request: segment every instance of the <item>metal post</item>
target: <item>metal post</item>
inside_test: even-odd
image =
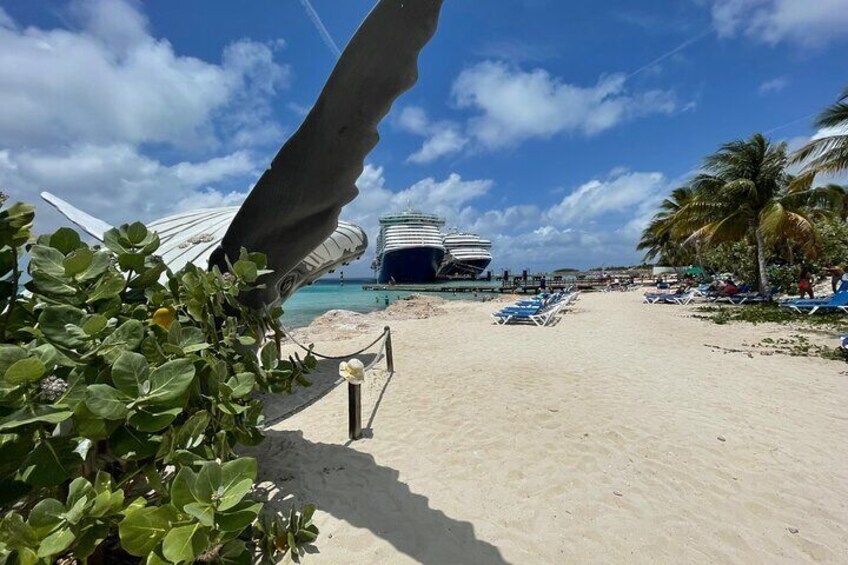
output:
[[[360,385],[348,383],[349,424],[349,436],[350,440],[357,440],[361,438],[362,429],[361,422],[361,396]]]
[[[391,331],[389,326],[385,326],[384,330],[385,330],[387,334],[386,341],[386,356],[387,368],[390,374],[395,372],[394,371],[393,353],[392,346]]]

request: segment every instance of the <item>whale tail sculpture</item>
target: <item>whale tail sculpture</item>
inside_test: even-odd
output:
[[[239,207],[223,207],[184,212],[153,221],[147,226],[160,236],[160,246],[157,253],[172,271],[177,271],[189,262],[206,269],[212,251],[218,246]],[[325,241],[320,244],[290,272],[287,286],[280,289],[280,301],[284,300],[300,287],[310,284],[328,272],[361,257],[367,248],[367,236],[361,228],[349,223],[339,221],[336,229]],[[49,192],[42,192],[41,197],[77,226],[96,239],[103,242],[104,234],[113,226],[88,214]]]
[[[379,0],[349,42],[312,109],[299,128],[283,146],[236,214],[219,247],[211,254],[210,263],[226,271],[226,258],[237,259],[241,248],[264,253],[273,272],[263,279],[265,287],[241,298],[248,306],[259,308],[279,302],[281,290],[291,286],[297,265],[336,229],[341,208],[358,194],[355,182],[364,168],[364,159],[378,141],[377,125],[389,111],[394,100],[414,85],[417,79],[417,60],[420,52],[435,32],[443,0]]]

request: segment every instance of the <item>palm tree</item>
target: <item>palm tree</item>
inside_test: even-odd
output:
[[[804,171],[798,177],[797,182],[809,187],[817,174],[837,173],[848,170],[848,88],[846,88],[836,102],[824,110],[818,117],[814,125],[820,130],[818,136],[795,153],[792,158],[792,163],[805,163]]]
[[[648,226],[644,229],[637,249],[646,252],[644,261],[648,262],[658,259],[658,263],[673,266],[689,263],[692,255],[689,248],[676,233],[675,215],[689,203],[694,196],[694,192],[689,186],[683,186],[674,190],[660,205],[660,210],[653,218]]]
[[[773,144],[761,134],[756,134],[747,140],[738,140],[725,144],[714,154],[705,159],[703,173],[695,177],[691,184],[696,193],[690,202],[675,214],[675,230],[678,235],[690,233],[686,241],[699,241],[709,245],[742,240],[752,241],[756,249],[760,293],[767,294],[769,287],[767,271],[767,248],[788,237],[808,249],[813,249],[819,240],[809,205],[826,199],[822,189],[788,188],[792,178],[786,171],[788,160],[786,143]]]

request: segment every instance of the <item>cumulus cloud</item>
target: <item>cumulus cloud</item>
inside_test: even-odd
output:
[[[454,174],[441,182],[429,177],[401,190],[390,190],[382,168],[368,165],[357,183],[361,196],[343,210],[343,217],[363,225],[374,242],[379,229],[378,217],[387,211],[405,209],[408,205],[444,216],[449,226],[455,225],[465,230],[475,232],[493,240],[495,260],[492,267],[496,269],[550,269],[566,266],[583,267],[638,262],[641,258],[634,248],[642,231],[659,204],[675,184],[660,172],[634,172],[618,167],[602,177],[590,180],[569,190],[560,201],[546,208],[524,203],[489,209],[479,206],[481,199],[490,194],[493,183],[488,180],[465,180]],[[366,274],[367,264],[354,268]]]
[[[0,186],[14,197],[38,203],[38,192],[46,189],[113,224],[136,219],[148,221],[186,208],[236,204],[243,199],[250,184],[262,172],[264,160],[257,157],[279,143],[285,130],[273,120],[271,100],[289,82],[290,68],[275,61],[275,54],[284,44],[282,40],[260,43],[244,38],[225,47],[218,63],[179,54],[166,39],[154,37],[139,3],[123,0],[73,0],[66,9],[66,27],[48,29],[19,25],[0,9],[0,148]],[[63,221],[44,205],[39,209],[39,230],[51,229]],[[152,153],[151,146],[167,151]]]
[[[809,47],[817,47],[848,36],[848,0],[818,0],[814,1],[792,0],[713,0],[712,13],[714,24],[720,35],[727,36],[744,35],[765,43],[774,44],[785,41]]]
[[[257,178],[261,168],[244,150],[198,162],[181,162],[168,166],[142,154],[134,147],[127,145],[83,145],[59,151],[21,150],[3,150],[0,154],[0,183],[16,199],[39,203],[38,193],[43,190],[53,192],[77,206],[113,224],[137,219],[148,221],[179,211],[193,208],[234,204],[244,198],[248,187],[242,192],[221,191],[213,186],[245,177]],[[49,214],[50,224],[62,223],[59,218]],[[39,215],[47,213],[49,208],[41,205]]]
[[[398,122],[400,128],[409,132],[426,138],[421,148],[409,156],[407,161],[419,164],[429,163],[443,156],[459,152],[467,145],[469,141],[461,131],[460,127],[457,123],[446,120],[435,122],[431,122],[424,109],[416,106],[409,106],[402,109]]]
[[[613,170],[607,179],[602,180],[594,179],[579,186],[555,205],[548,209],[545,215],[548,220],[558,225],[566,225],[591,221],[599,217],[613,213],[635,213],[646,208],[653,209],[655,204],[668,192],[668,181],[661,172],[631,172],[620,169]]]
[[[622,74],[605,75],[593,86],[579,86],[566,83],[540,68],[529,71],[499,61],[484,61],[463,71],[453,85],[453,97],[458,106],[478,113],[468,123],[468,133],[485,148],[494,149],[512,146],[530,138],[548,138],[563,132],[590,135],[598,134],[630,119],[651,114],[671,114],[677,109],[676,95],[671,91],[652,90],[637,94],[629,94],[625,89],[626,76]]]
[[[121,0],[90,0],[72,3],[71,20],[79,29],[52,29],[0,27],[0,86],[0,144],[8,146],[60,144],[82,139],[89,143],[127,143],[214,144],[216,140],[214,119],[226,110],[235,110],[233,128],[250,124],[250,112],[264,113],[261,104],[244,104],[250,100],[263,100],[288,81],[288,68],[274,63],[273,56],[274,45],[243,40],[226,47],[220,65],[176,54],[170,42],[150,36],[146,19],[133,5]]]
[[[446,217],[449,223],[467,225],[461,216],[468,203],[488,193],[495,183],[489,179],[465,180],[459,175],[455,173],[440,181],[430,177],[418,181],[400,190],[392,190],[388,188],[383,168],[367,164],[356,184],[361,194],[343,209],[342,218],[357,223],[365,229],[372,241],[376,241],[376,236],[379,231],[379,216],[387,212],[399,212],[409,208],[417,209]]]

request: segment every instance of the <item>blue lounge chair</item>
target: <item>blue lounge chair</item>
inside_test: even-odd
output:
[[[688,305],[694,298],[694,292],[688,292],[668,293],[646,293],[643,298],[646,303],[653,304],[662,303],[680,305]]]
[[[797,299],[784,302],[779,305],[782,307],[789,308],[799,313],[806,311],[810,315],[820,311],[835,311],[844,313],[848,313],[848,292],[843,291],[835,294],[828,298],[816,299]]]
[[[491,315],[499,325],[504,325],[514,322],[528,321],[533,323],[538,326],[547,326],[554,319],[561,309],[566,305],[561,300],[559,303],[535,307],[529,306],[509,306]]]

